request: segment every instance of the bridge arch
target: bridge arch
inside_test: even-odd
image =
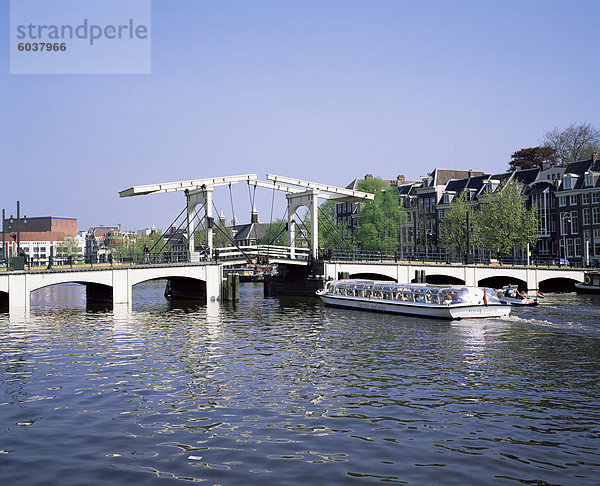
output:
[[[495,275],[493,276],[487,277],[479,280],[477,285],[483,287],[488,287],[500,289],[507,285],[517,286],[520,291],[528,291],[528,285],[526,281],[511,275]]]
[[[28,290],[31,292],[46,287],[60,284],[71,283],[75,283],[85,285],[94,284],[112,288],[113,284],[112,277],[109,273],[98,271],[89,271],[87,272],[66,272],[43,274],[28,279]]]
[[[575,283],[578,283],[579,281],[572,278],[564,277],[556,277],[554,278],[548,278],[543,280],[539,282],[539,290],[543,292],[571,292],[575,291]]]
[[[348,276],[351,278],[356,279],[378,280],[383,281],[392,281],[396,282],[395,278],[389,275],[386,275],[382,273],[364,272],[357,273],[353,273]]]
[[[462,279],[451,275],[441,274],[432,274],[428,275],[426,274],[425,278],[426,282],[430,284],[443,285],[464,285],[465,281]]]

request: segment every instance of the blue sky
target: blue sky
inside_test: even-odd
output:
[[[124,228],[165,227],[184,205],[182,193],[118,199],[118,191],[134,185],[245,173],[272,173],[343,186],[366,173],[391,179],[400,173],[413,180],[437,167],[503,171],[514,150],[538,144],[546,130],[586,121],[600,128],[600,3],[596,1],[334,1],[248,1],[152,0],[152,75],[9,75],[9,1],[2,0],[0,34],[5,43],[0,55],[4,68],[0,73],[0,206],[14,213],[17,198],[29,216],[51,215],[77,217],[80,230],[95,225],[121,223]],[[242,222],[249,220],[248,188],[240,184],[234,188],[235,213]],[[263,222],[270,219],[271,192],[259,190],[257,203]],[[225,188],[216,193],[216,206],[231,218],[229,192]],[[282,196],[278,196],[274,217],[283,217]]]

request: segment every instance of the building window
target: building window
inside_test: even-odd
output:
[[[588,208],[583,208],[582,213],[582,223],[584,226],[590,224],[590,209]]]
[[[578,222],[578,212],[576,211],[572,211],[570,216],[571,222],[571,233],[576,235],[579,231]]]
[[[593,185],[593,173],[589,172],[585,174],[585,186],[588,187],[592,187]]]
[[[582,204],[585,205],[589,204],[590,202],[590,197],[589,193],[584,193],[586,194],[582,194]]]
[[[575,255],[576,257],[581,256],[581,239],[579,238],[575,238],[574,241],[574,249]]]
[[[550,253],[549,242],[548,240],[540,240],[540,241],[538,245],[538,250],[540,254],[545,255],[549,254]]]
[[[574,206],[578,205],[577,204],[577,195],[570,195],[569,198],[569,205]]]
[[[592,221],[594,225],[600,225],[600,207],[593,207],[592,210]]]
[[[600,192],[596,192],[592,193],[592,204],[599,204],[600,202]]]
[[[574,246],[573,239],[569,238],[568,240],[567,238],[567,258],[573,257]]]
[[[566,206],[566,196],[559,196],[559,207],[562,207]]]
[[[571,189],[571,177],[565,177],[564,180],[564,189],[567,190]]]
[[[600,229],[594,229],[593,232],[593,249],[594,253],[596,256],[600,256]]]

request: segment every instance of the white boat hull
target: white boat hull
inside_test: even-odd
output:
[[[340,295],[334,295],[318,292],[318,294],[324,304],[330,306],[393,313],[423,317],[429,317],[445,319],[459,319],[496,318],[508,316],[511,310],[510,305],[500,305],[496,304],[486,305],[451,304],[447,305],[443,304],[429,304],[423,305],[413,302],[388,302],[377,299],[354,297],[348,297]]]
[[[538,305],[538,301],[530,298],[517,299],[515,298],[501,296],[500,300],[503,304],[515,306],[534,306]]]

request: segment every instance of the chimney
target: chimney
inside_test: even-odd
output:
[[[258,213],[254,207],[251,213],[251,224],[258,224],[259,222]]]
[[[371,174],[366,174],[364,178],[365,180],[369,180],[373,179],[373,175]]]
[[[404,184],[406,182],[405,177],[404,175],[399,175],[397,176],[396,185],[399,185],[397,186]]]
[[[542,161],[541,165],[541,169],[544,170],[546,170],[550,168],[550,165],[548,161]]]
[[[598,162],[598,153],[594,152],[594,154],[593,152],[591,157],[592,161],[592,164],[596,162],[597,160]]]

